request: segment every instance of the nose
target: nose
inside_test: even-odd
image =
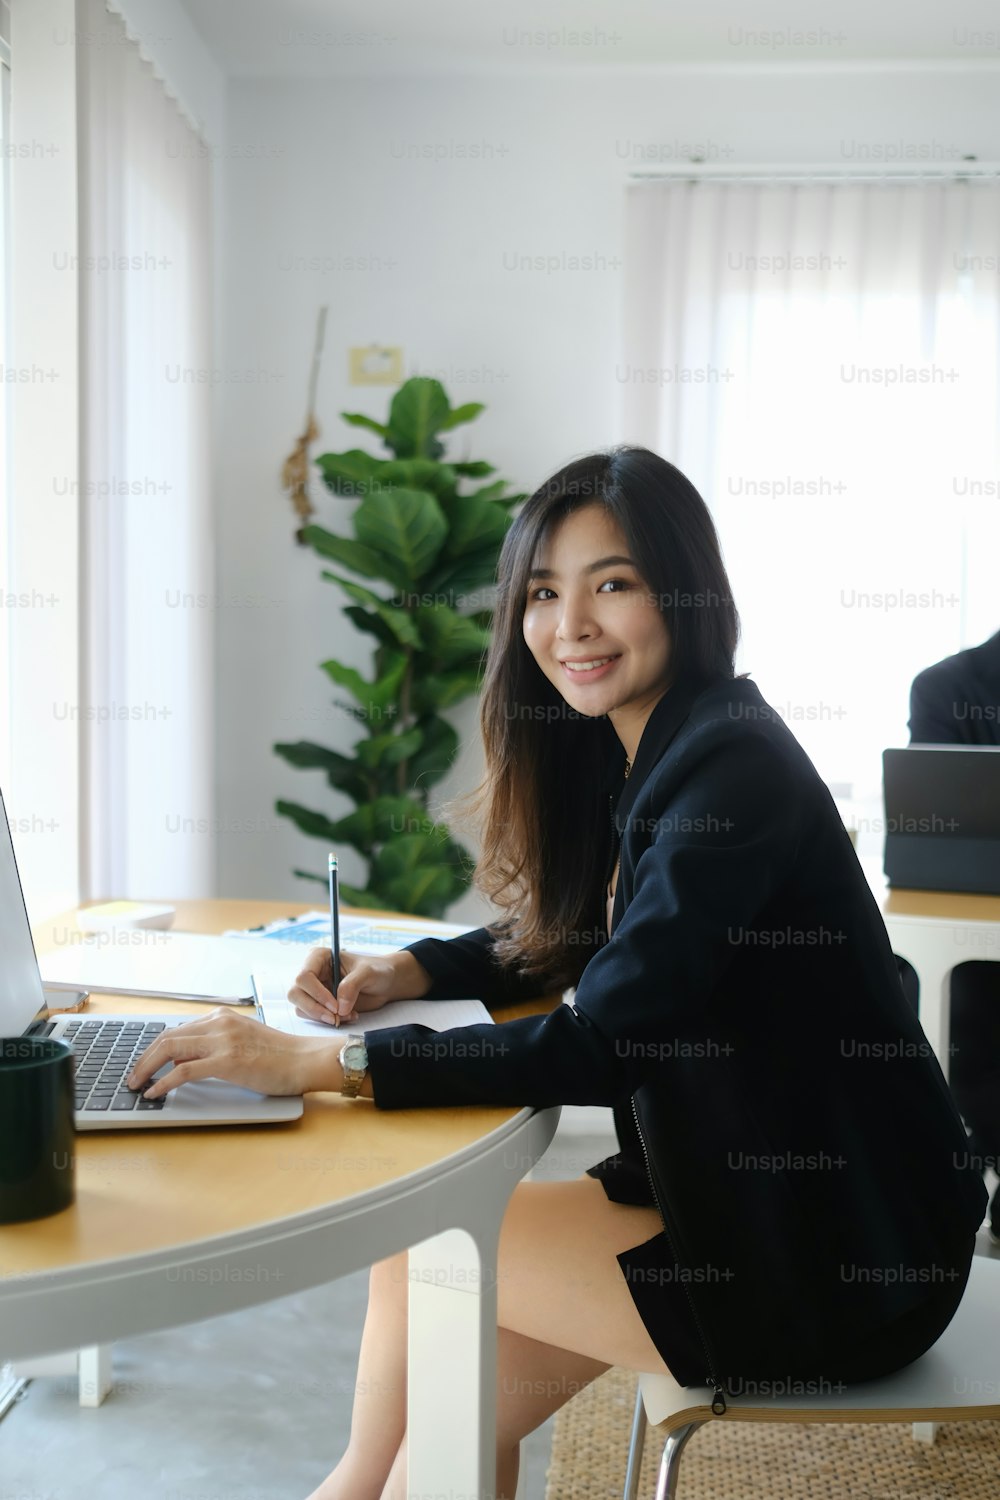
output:
[[[595,633],[594,624],[588,613],[586,595],[577,601],[570,595],[566,593],[555,634],[557,639],[569,642],[577,640],[582,636],[588,637]]]

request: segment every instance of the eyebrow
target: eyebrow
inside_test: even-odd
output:
[[[595,561],[582,570],[585,573],[590,574],[610,565],[625,564],[634,568],[637,566],[631,558],[621,555],[611,555]],[[529,579],[538,578],[551,578],[557,576],[551,568],[532,568],[529,573]]]

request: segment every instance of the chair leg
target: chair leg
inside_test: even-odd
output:
[[[627,1464],[623,1500],[638,1500],[638,1485],[643,1456],[647,1419],[641,1389],[637,1387],[636,1398]]]
[[[696,1421],[674,1430],[667,1436],[660,1465],[655,1496],[655,1500],[675,1500],[680,1457],[683,1448],[692,1435],[704,1422]]]

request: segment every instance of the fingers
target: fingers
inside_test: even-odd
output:
[[[168,1029],[159,1036],[137,1059],[126,1082],[129,1088],[140,1088],[144,1082],[168,1062],[184,1056],[195,1057],[204,1055],[208,1047],[204,1034],[209,1027],[221,1020],[238,1021],[242,1019],[231,1015],[223,1008],[217,1007],[210,1014]]]
[[[187,1082],[216,1076],[214,1060],[204,1055],[176,1063],[164,1077],[155,1081],[142,1093],[145,1099],[155,1099]]]
[[[206,1059],[210,1049],[208,1039],[201,1037],[175,1038],[166,1048],[162,1042],[155,1045],[161,1049],[160,1055],[139,1059],[127,1081],[128,1087],[141,1090],[145,1083],[167,1063],[171,1061],[174,1065],[167,1077],[155,1081],[144,1093],[144,1097],[155,1098],[184,1080],[178,1074],[198,1061]],[[206,1070],[199,1076],[209,1076]]]
[[[297,976],[287,995],[299,1016],[338,1027],[341,1019],[355,1020],[354,1002],[341,995],[339,1002],[332,989],[332,956],[329,948],[313,949],[304,967]],[[341,958],[346,957],[342,949]]]

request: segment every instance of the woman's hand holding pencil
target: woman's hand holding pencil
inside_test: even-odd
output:
[[[341,982],[334,989],[332,951],[328,948],[316,948],[311,951],[304,967],[297,976],[287,996],[300,1016],[339,1027],[341,1021],[355,1022],[360,1014],[378,1009],[391,1000],[419,998],[426,994],[432,984],[430,976],[409,952],[403,950],[386,957],[356,954],[340,950]]]
[[[342,1020],[356,1021],[358,1013],[378,1009],[392,999],[420,998],[430,989],[431,977],[405,949],[387,958],[358,955],[340,951],[338,859],[331,851],[328,856],[329,898],[332,948],[315,948],[287,994],[300,1016],[338,1026]]]

